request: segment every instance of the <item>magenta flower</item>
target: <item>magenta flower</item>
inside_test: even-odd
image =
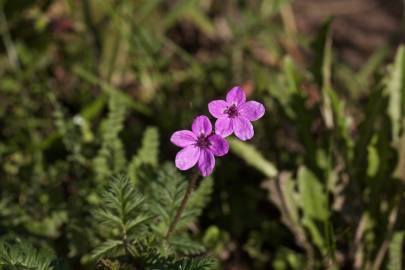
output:
[[[220,136],[212,133],[212,125],[207,116],[199,116],[194,119],[192,126],[192,131],[186,130],[176,131],[171,137],[171,142],[177,146],[184,148],[178,152],[175,159],[176,167],[181,170],[187,170],[189,169],[198,163],[198,169],[202,176],[207,176],[211,174],[215,165],[215,160],[214,156],[222,156],[228,153],[229,146],[226,140]]]
[[[261,103],[254,101],[250,101],[246,102],[246,96],[242,88],[238,86],[231,89],[227,94],[226,101],[222,100],[217,100],[211,101],[208,105],[209,112],[217,119],[215,125],[216,133],[224,137],[231,135],[234,132],[237,137],[243,141],[251,139],[254,134],[254,130],[252,124],[249,122],[257,120],[263,116],[265,112],[265,108]]]

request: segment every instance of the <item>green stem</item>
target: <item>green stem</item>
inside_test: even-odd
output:
[[[182,214],[185,209],[186,206],[191,194],[195,187],[199,176],[197,172],[195,172],[188,183],[187,189],[185,193],[181,203],[178,209],[177,210],[176,215],[172,222],[171,222],[170,226],[166,235],[166,240],[170,239],[174,231],[176,226],[179,221]]]

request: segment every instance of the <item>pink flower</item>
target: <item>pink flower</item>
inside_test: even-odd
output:
[[[265,108],[261,103],[254,101],[246,101],[246,96],[243,90],[240,86],[235,86],[227,93],[226,100],[217,100],[211,101],[208,105],[209,112],[217,119],[215,125],[216,133],[224,137],[231,135],[234,132],[237,137],[243,141],[251,139],[255,133],[251,121],[257,120],[263,116],[265,112]]]
[[[212,133],[212,125],[207,116],[199,116],[194,119],[192,126],[192,131],[186,130],[176,131],[171,137],[171,142],[177,146],[184,148],[178,152],[175,159],[176,167],[181,170],[187,170],[189,169],[198,163],[198,167],[199,171],[202,176],[207,176],[211,174],[215,165],[215,160],[214,156],[223,156],[228,153],[229,146],[225,139],[218,135]]]

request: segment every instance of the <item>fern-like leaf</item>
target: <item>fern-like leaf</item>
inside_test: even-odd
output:
[[[154,229],[163,240],[174,218],[186,191],[187,185],[187,180],[170,164],[165,164],[159,172],[157,177],[150,182],[150,189],[145,191],[151,196],[147,199],[150,203],[151,209],[158,218],[158,223],[154,225]],[[193,222],[195,222],[197,217],[201,214],[202,210],[208,202],[210,196],[213,188],[213,180],[207,177],[192,194],[190,198],[189,203],[186,208],[182,213],[174,231],[174,237],[171,238],[169,244],[174,249],[170,249],[182,254],[197,254],[204,251],[204,247],[196,243],[190,238],[185,229]]]
[[[191,239],[187,236],[182,235],[184,236],[175,236],[170,239],[170,243],[179,253],[187,255],[198,254],[202,253],[206,250],[204,246],[201,244]]]
[[[210,257],[187,257],[177,260],[171,260],[167,258],[163,258],[157,257],[159,258],[153,258],[153,260],[150,260],[146,267],[147,270],[152,270],[156,269],[165,270],[175,270],[173,269],[180,270],[212,270],[217,264],[216,260]]]
[[[29,242],[17,240],[16,242],[12,243],[6,242],[4,241],[0,242],[0,266],[4,266],[4,269],[21,270],[35,269],[36,270],[50,270],[55,269],[51,266],[54,259],[54,255],[51,250],[43,248],[41,249],[37,249],[31,244]]]
[[[117,256],[125,254],[128,255],[130,249],[135,243],[146,236],[149,229],[149,225],[152,215],[146,213],[146,206],[144,197],[138,193],[130,182],[127,177],[121,176],[116,178],[112,181],[108,190],[103,193],[102,198],[102,204],[103,208],[94,210],[93,214],[100,228],[101,233],[105,236],[106,240],[95,249],[92,254],[93,258],[99,258],[104,256],[111,257]]]
[[[116,174],[122,171],[126,164],[124,149],[121,141],[119,138],[119,134],[122,130],[126,112],[127,110],[127,103],[117,94],[111,94],[109,102],[109,113],[107,119],[102,123],[100,132],[102,140],[101,141],[101,147],[94,161],[94,166],[96,177],[99,181],[104,180],[112,172]]]
[[[144,133],[143,138],[142,145],[135,156],[132,159],[129,165],[128,172],[129,178],[130,176],[131,181],[135,182],[139,177],[141,173],[140,169],[143,166],[149,166],[153,168],[156,168],[158,164],[159,148],[159,134],[157,129],[153,127],[148,127]]]

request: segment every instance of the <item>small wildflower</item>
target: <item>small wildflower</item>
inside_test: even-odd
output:
[[[189,169],[198,163],[198,167],[199,171],[202,176],[207,176],[211,174],[215,165],[215,160],[214,156],[223,156],[228,153],[229,146],[225,139],[216,134],[212,133],[212,126],[210,120],[205,116],[199,116],[194,119],[192,126],[192,131],[186,130],[176,131],[171,137],[171,142],[177,146],[184,148],[178,152],[175,159],[176,167],[181,170],[187,170]]]
[[[217,100],[211,101],[208,105],[209,112],[217,119],[215,125],[216,133],[224,137],[231,135],[234,132],[236,136],[243,141],[251,139],[254,134],[254,130],[252,124],[249,122],[257,120],[263,116],[265,112],[265,108],[261,103],[254,101],[246,101],[246,96],[242,88],[238,86],[234,87],[227,93],[226,100]]]

